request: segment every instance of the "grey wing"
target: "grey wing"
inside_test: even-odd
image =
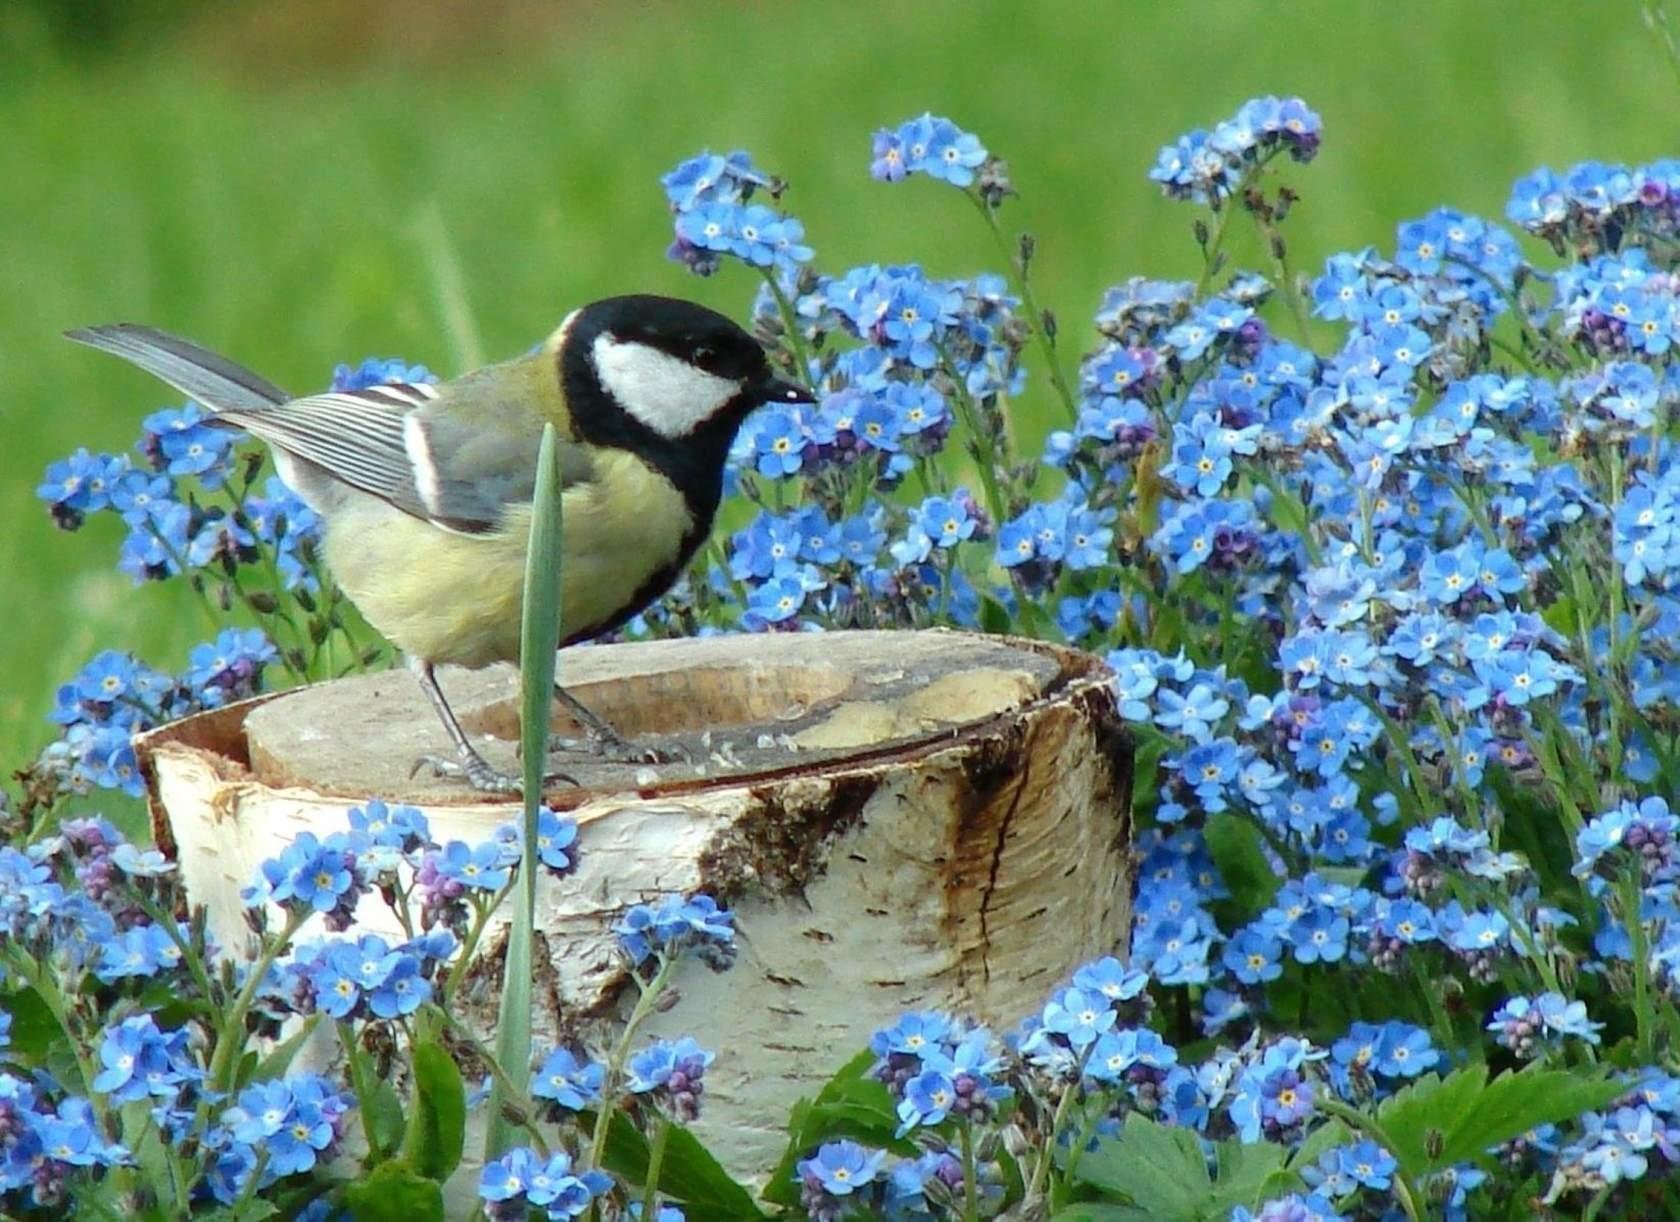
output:
[[[527,404],[511,400],[496,377],[474,376],[449,384],[391,384],[292,399],[250,371],[189,342],[153,329],[124,324],[70,332],[69,337],[128,359],[212,409],[218,417],[241,428],[326,476],[384,500],[406,513],[450,531],[473,534],[495,530],[507,505],[531,500],[542,418]],[[569,485],[592,479],[593,471],[587,452],[573,442],[561,442],[562,484]],[[464,391],[474,397],[469,421],[451,411],[451,397]]]
[[[511,395],[502,381],[493,376],[470,375],[448,386],[435,402],[411,412],[405,422],[405,437],[418,474],[417,488],[431,518],[452,529],[474,530],[470,523],[494,524],[505,505],[529,503],[534,496],[537,458],[542,438],[542,417],[528,404]],[[562,436],[558,448],[562,487],[593,480],[596,472],[586,448]],[[456,393],[472,396],[471,413],[451,411],[450,396]]]
[[[453,409],[460,384],[392,384],[312,396],[262,408],[223,412],[227,419],[339,480],[445,530],[476,535],[496,529],[508,504],[528,503],[533,496],[541,427],[527,404],[485,402],[477,389],[466,420]],[[593,472],[585,450],[568,441],[560,447],[563,485],[589,480]]]

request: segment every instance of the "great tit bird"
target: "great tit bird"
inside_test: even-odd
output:
[[[729,448],[746,416],[761,404],[810,402],[810,392],[774,376],[762,347],[731,319],[695,303],[648,295],[607,298],[574,311],[531,353],[439,384],[392,384],[292,398],[253,372],[180,338],[130,323],[68,331],[68,338],[122,356],[208,408],[217,422],[243,429],[270,445],[279,474],[325,522],[324,557],[344,591],[373,626],[400,649],[447,730],[459,763],[427,757],[485,791],[510,792],[519,782],[492,767],[470,743],[439,687],[433,668],[443,662],[474,668],[519,658],[522,592],[540,438],[546,421],[556,424],[563,491],[561,644],[576,643],[619,627],[667,591],[710,532]],[[599,749],[623,749],[623,739],[562,689],[557,689]]]

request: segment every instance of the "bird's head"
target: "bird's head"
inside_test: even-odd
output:
[[[586,439],[605,444],[623,443],[626,434],[639,434],[658,444],[705,438],[727,445],[751,410],[768,403],[812,402],[811,392],[779,378],[772,372],[762,346],[730,318],[695,303],[651,295],[632,295],[604,299],[583,307],[563,324],[559,348],[561,372],[578,429]]]

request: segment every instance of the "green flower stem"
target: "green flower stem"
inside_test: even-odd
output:
[[[377,1144],[372,1126],[373,1108],[372,1084],[367,1080],[366,1067],[355,1046],[355,1035],[349,1023],[341,1020],[334,1025],[345,1054],[351,1078],[351,1086],[357,1100],[364,1135],[367,1141],[371,1166],[383,1161],[388,1153]]]
[[[1255,225],[1273,266],[1279,289],[1296,326],[1303,346],[1311,348],[1312,344],[1310,322],[1296,281],[1289,267],[1287,257],[1283,250],[1278,226],[1255,215]]]
[[[252,965],[245,982],[221,1025],[208,1076],[210,1091],[219,1094],[231,1093],[231,1080],[238,1053],[244,1046],[243,1029],[245,1019],[268,970],[313,912],[288,909],[284,928],[278,937],[265,943],[259,957]]]
[[[780,286],[772,269],[760,268],[760,272],[775,301],[788,337],[788,342],[792,355],[798,364],[797,377],[802,386],[810,376],[810,355],[801,332],[798,317],[793,305]]]
[[[446,1004],[453,995],[476,953],[478,945],[490,918],[499,908],[516,885],[518,877],[516,872],[487,905],[475,900],[473,921],[462,944],[461,952],[440,990],[440,1001]]]
[[[1491,892],[1487,897],[1489,903],[1507,922],[1515,939],[1519,944],[1549,991],[1561,994],[1565,994],[1549,956],[1544,951],[1536,937],[1532,936],[1527,924],[1519,921],[1517,915],[1505,901],[1495,892]],[[1590,1044],[1583,1043],[1589,1060],[1596,1060],[1596,1055]]]
[[[942,366],[953,384],[954,397],[962,420],[973,441],[977,469],[985,493],[988,510],[993,517],[994,529],[1001,526],[1007,519],[1007,507],[997,477],[998,459],[993,437],[983,429],[980,410],[967,390],[966,385],[941,344],[938,349]]]
[[[1646,934],[1641,915],[1642,890],[1639,863],[1635,861],[1629,865],[1620,883],[1622,916],[1630,934],[1634,992],[1634,1012],[1637,1042],[1641,1066],[1655,1064],[1654,1049],[1654,1016],[1651,1001],[1650,965]]]
[[[145,524],[148,531],[183,575],[191,573],[193,568],[186,559],[164,536],[148,518]],[[198,604],[203,611],[213,632],[218,631],[225,625],[221,616],[211,603],[201,581],[194,582],[189,576],[187,584],[197,596]]]
[[[1084,1067],[1090,1053],[1089,1047],[1078,1059],[1072,1079],[1068,1083],[1065,1091],[1054,1112],[1048,1137],[1035,1168],[1027,1193],[1030,1198],[1043,1191],[1048,1180],[1057,1139],[1075,1097],[1080,1094]]]
[[[1451,1019],[1445,1011],[1437,990],[1424,972],[1420,958],[1414,954],[1407,957],[1417,990],[1424,999],[1430,1016],[1432,1026],[1437,1034],[1437,1038],[1443,1047],[1452,1047],[1458,1043]],[[1481,1049],[1480,1039],[1470,1041],[1472,1049],[1479,1055]]]
[[[995,209],[986,202],[977,191],[968,191],[967,196],[976,206],[990,231],[1011,274],[1012,283],[1024,306],[1029,327],[1043,355],[1052,384],[1062,402],[1069,423],[1076,422],[1078,417],[1077,401],[1060,368],[1054,341],[1044,325],[1044,315],[1033,292],[1027,267],[1021,262],[1018,252],[1010,250],[1008,240],[997,220]]]
[[[1087,1109],[1071,1144],[1062,1182],[1065,1196],[1067,1187],[1073,1183],[1080,1162],[1102,1118],[1109,1109],[1110,1098],[1106,1092],[1099,1096],[1098,1104]]]
[[[641,991],[606,1067],[601,1090],[601,1104],[591,1142],[588,1166],[598,1168],[603,1155],[620,1080],[629,1055],[632,1040],[639,1026],[654,1010],[659,997],[666,985],[673,965],[672,961],[663,959],[655,976]]]
[[[1073,1098],[1080,1091],[1077,1078],[1067,1085],[1053,1115],[1050,1129],[1045,1146],[1040,1152],[1026,1195],[1029,1200],[1043,1191],[1048,1179],[1057,1137],[1066,1118],[1067,1112]]]
[[[164,913],[156,902],[137,887],[131,887],[130,892],[155,925],[162,928],[180,953],[183,961],[205,1001],[207,1006],[212,1005],[214,995],[211,982],[202,960],[195,952],[187,939],[181,936],[175,920]]]
[[[660,1176],[672,1123],[669,1117],[661,1114],[651,1143],[642,1203],[642,1218],[649,1220],[656,1218]]]
[[[269,1151],[264,1147],[257,1150],[257,1156],[239,1196],[228,1211],[228,1216],[236,1219],[245,1216],[250,1207],[255,1201],[269,1158]]]
[[[964,1179],[964,1199],[963,1216],[966,1222],[979,1222],[978,1178],[971,1121],[965,1118],[959,1124],[960,1142]]]
[[[1204,251],[1204,269],[1196,284],[1194,297],[1200,299],[1206,292],[1219,265],[1219,258],[1232,216],[1238,209],[1236,198],[1247,186],[1249,176],[1245,175],[1222,205],[1212,209],[1217,219],[1209,242]]]
[[[69,1006],[55,976],[47,964],[39,963],[27,954],[8,955],[12,971],[18,976],[28,981],[40,997],[62,1032],[83,1079],[83,1085],[101,1131],[109,1134],[110,1117],[104,1098],[92,1088],[97,1072],[91,1057],[88,1042],[75,1028]]]
[[[1430,789],[1424,778],[1421,764],[1412,748],[1410,737],[1373,696],[1361,695],[1360,700],[1382,724],[1389,737],[1389,742],[1399,757],[1409,785],[1396,793],[1396,798],[1405,798],[1413,816],[1414,825],[1420,826],[1426,822],[1426,812],[1430,804]]]

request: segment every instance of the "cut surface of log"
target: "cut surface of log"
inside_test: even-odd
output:
[[[958,1010],[1002,1027],[1020,1020],[1082,961],[1122,950],[1130,925],[1130,743],[1115,714],[1112,674],[1090,654],[1012,639],[935,631],[729,637],[581,648],[561,655],[566,688],[635,743],[684,751],[687,762],[641,767],[561,754],[552,763],[583,783],[546,794],[579,821],[579,872],[538,887],[538,1046],[574,1039],[601,1049],[621,1014],[626,973],[610,927],[629,905],[666,893],[708,890],[736,912],[739,961],[724,975],[687,963],[673,980],[682,1002],[648,1022],[649,1036],[693,1035],[715,1053],[699,1133],[739,1176],[763,1176],[780,1156],[788,1109],[906,1009]],[[177,854],[190,897],[209,908],[212,933],[227,945],[244,938],[239,888],[300,832],[342,830],[347,807],[374,797],[421,807],[437,840],[481,841],[517,814],[517,802],[489,799],[448,778],[408,775],[416,756],[439,750],[442,729],[407,674],[368,675],[252,701],[153,732],[140,743],[160,840]],[[443,673],[444,688],[468,732],[498,767],[516,769],[517,674],[507,669]],[[494,989],[473,989],[457,1009],[483,1028],[495,1019]],[[356,913],[367,929],[397,933],[391,913],[373,896]],[[574,732],[557,705],[555,730]]]

